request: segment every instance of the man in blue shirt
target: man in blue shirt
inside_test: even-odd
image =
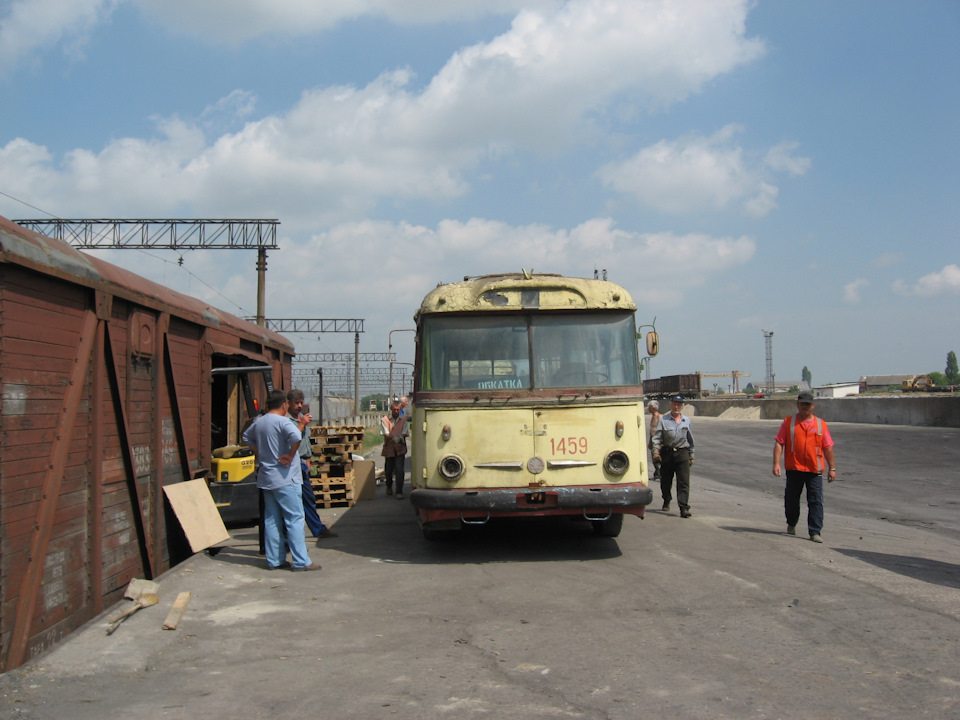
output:
[[[661,462],[661,489],[663,500],[663,512],[669,512],[672,497],[671,493],[674,475],[677,481],[677,497],[681,518],[688,518],[692,516],[689,505],[690,469],[694,463],[694,442],[689,418],[682,414],[684,398],[678,395],[671,398],[671,412],[661,416],[652,438],[652,456],[654,463]]]
[[[297,425],[286,416],[288,407],[286,394],[279,390],[270,390],[267,399],[267,412],[256,420],[243,434],[243,441],[255,451],[259,462],[257,484],[264,494],[264,543],[268,567],[274,569],[290,566],[285,559],[283,530],[290,549],[293,570],[319,570],[321,566],[312,562],[307,552],[304,536],[304,518],[301,490],[302,478],[298,452],[302,437]]]

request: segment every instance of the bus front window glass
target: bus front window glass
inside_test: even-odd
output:
[[[637,385],[639,381],[639,372],[634,321],[631,314],[601,314],[585,313],[575,315],[534,317],[531,324],[533,341],[535,384],[537,388],[585,387]]]
[[[529,351],[526,319],[518,316],[502,317],[453,316],[449,317],[424,318],[422,336],[424,358],[421,381],[424,390],[479,389],[484,390],[525,389],[530,388],[529,367]]]

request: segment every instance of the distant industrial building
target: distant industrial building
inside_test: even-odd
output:
[[[900,389],[904,380],[911,380],[915,378],[917,374],[898,374],[896,375],[887,375],[861,376],[859,383],[859,389],[861,393],[868,392],[872,390],[884,390],[893,386]]]
[[[859,394],[861,385],[857,382],[849,382],[847,383],[837,383],[814,387],[813,392],[814,398],[838,398],[852,395]]]

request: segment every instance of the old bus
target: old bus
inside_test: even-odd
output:
[[[416,316],[417,343],[413,405],[411,495],[425,538],[438,539],[466,524],[482,524],[495,517],[564,515],[589,520],[598,536],[617,537],[625,514],[642,517],[653,496],[647,485],[646,435],[638,355],[634,302],[623,288],[609,281],[524,273],[485,276],[439,286],[425,297]],[[657,342],[654,332],[647,337],[648,354],[655,354]]]

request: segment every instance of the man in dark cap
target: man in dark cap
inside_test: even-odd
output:
[[[691,423],[688,417],[682,414],[684,399],[680,394],[671,398],[671,412],[661,416],[652,438],[652,456],[654,463],[660,463],[661,483],[661,491],[663,499],[663,512],[669,512],[672,498],[672,489],[674,474],[677,481],[677,499],[682,519],[692,517],[689,505],[690,469],[694,463],[694,441],[691,430]]]
[[[810,539],[818,544],[822,542],[821,534],[823,523],[823,481],[824,459],[829,466],[828,483],[836,479],[836,468],[833,448],[834,444],[826,422],[813,415],[814,404],[812,393],[803,390],[797,397],[797,414],[784,419],[775,440],[773,460],[773,476],[781,477],[781,456],[786,467],[786,481],[784,499],[788,535],[795,535],[800,513],[800,497],[805,487],[808,511],[808,528]]]

